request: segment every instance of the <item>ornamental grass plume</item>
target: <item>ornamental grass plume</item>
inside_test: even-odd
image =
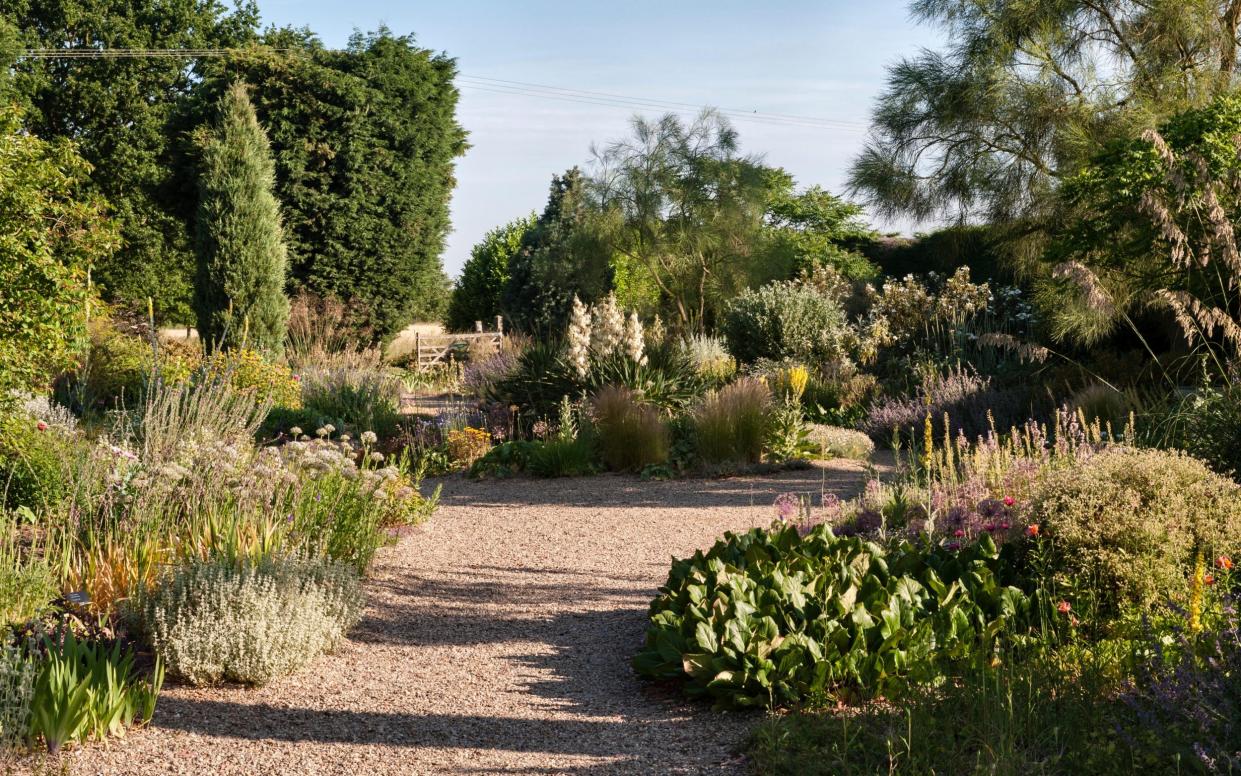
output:
[[[579,376],[584,377],[588,374],[590,365],[590,352],[592,337],[592,315],[585,305],[574,294],[569,325],[567,333],[567,345],[569,361]]]

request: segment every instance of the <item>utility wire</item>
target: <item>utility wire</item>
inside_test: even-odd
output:
[[[699,110],[702,106],[688,103],[649,98],[638,98],[611,93],[560,87],[506,79],[490,78],[463,74],[458,80],[470,82],[481,82],[485,84],[557,94],[568,94],[653,105],[675,108]],[[860,129],[867,129],[869,125],[860,122],[778,113],[762,112],[757,114],[767,118],[802,122],[839,128]],[[732,108],[720,108],[719,112],[743,115],[754,115],[755,112]]]
[[[594,91],[512,80],[460,74],[457,78],[459,85],[482,92],[548,99],[607,107],[681,112],[698,111],[705,106],[653,98],[640,98],[608,92]],[[44,48],[23,50],[18,58],[35,59],[98,59],[187,58],[224,57],[237,53],[240,49],[201,48],[169,49],[89,48]],[[788,126],[864,132],[868,126],[859,122],[789,114],[717,108],[718,113],[729,118],[776,126]],[[295,49],[271,49],[280,52],[287,52]]]

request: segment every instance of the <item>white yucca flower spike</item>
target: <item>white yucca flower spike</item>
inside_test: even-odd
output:
[[[585,377],[589,370],[590,348],[592,336],[592,321],[591,314],[575,294],[572,303],[572,308],[567,336],[568,359],[581,378]]]
[[[631,312],[626,322],[624,337],[625,352],[629,359],[638,364],[646,364],[646,358],[644,354],[645,342],[643,328],[636,312]]]
[[[591,345],[596,356],[605,357],[614,353],[621,347],[625,334],[625,321],[623,313],[617,305],[614,294],[610,293],[606,298],[595,306],[593,314],[594,322]]]

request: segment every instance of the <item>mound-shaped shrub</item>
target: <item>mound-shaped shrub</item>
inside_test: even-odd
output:
[[[362,615],[363,596],[358,578],[350,567],[329,562],[294,559],[270,559],[259,562],[193,561],[169,574],[137,603],[135,613],[156,654],[164,659],[169,672],[195,685],[230,681],[259,686],[294,672],[316,656],[333,650]]]
[[[645,648],[633,660],[638,672],[651,678],[682,680],[688,695],[712,697],[718,706],[769,706],[850,694],[892,693],[906,683],[936,680],[951,663],[992,659],[1000,636],[1026,626],[1032,607],[1028,596],[1001,578],[1007,567],[989,536],[958,552],[939,548],[923,550],[907,544],[891,552],[857,537],[837,537],[824,525],[803,536],[793,527],[752,530],[744,534],[727,534],[707,552],[674,562],[667,581],[652,604]]]
[[[856,430],[820,424],[811,424],[807,440],[811,446],[825,458],[840,458],[858,460],[868,460],[874,451],[875,445],[867,434]]]
[[[1091,597],[1090,605],[1102,622],[1165,603],[1187,606],[1194,567],[1199,554],[1208,562],[1223,554],[1234,556],[1241,547],[1241,486],[1211,471],[1203,462],[1178,452],[1113,447],[1076,467],[1053,472],[1038,489],[1031,500],[1031,518],[1048,546],[1054,585],[1063,596],[1071,599],[1077,590]]]

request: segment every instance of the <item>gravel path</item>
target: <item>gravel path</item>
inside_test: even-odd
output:
[[[770,476],[712,481],[643,482],[621,475],[548,481],[444,482],[443,505],[431,520],[382,553],[369,586],[369,613],[339,653],[320,659],[299,674],[257,690],[166,688],[151,726],[105,746],[94,744],[67,756],[71,772],[82,774],[333,774],[724,773],[744,770],[735,749],[758,718],[755,714],[719,714],[636,678],[628,662],[643,640],[646,606],[666,575],[669,559],[708,545],[723,532],[769,523],[774,495],[788,491],[853,495],[865,476],[857,463],[835,462],[825,467]]]

